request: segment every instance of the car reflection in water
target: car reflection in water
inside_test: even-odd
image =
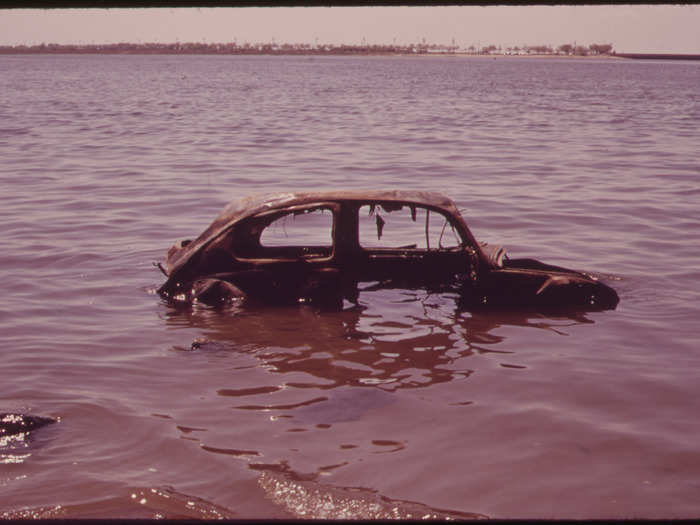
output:
[[[379,289],[362,293],[360,303],[340,311],[322,311],[313,306],[281,307],[238,305],[223,308],[195,305],[179,309],[165,302],[165,321],[173,329],[195,329],[201,334],[193,343],[173,348],[175,352],[211,353],[215,361],[244,353],[253,363],[254,367],[276,377],[241,383],[249,372],[232,370],[232,380],[215,386],[221,406],[208,399],[206,412],[194,411],[201,419],[180,420],[177,429],[187,429],[182,438],[198,442],[203,451],[237,459],[259,474],[258,483],[269,499],[295,517],[374,519],[429,517],[435,519],[470,519],[487,517],[482,514],[430,507],[420,502],[391,499],[372,487],[346,486],[329,483],[332,471],[367,460],[367,454],[405,453],[407,442],[398,435],[369,435],[367,444],[347,436],[342,425],[333,431],[331,426],[354,421],[359,429],[383,413],[381,409],[401,409],[398,393],[469,379],[475,368],[470,359],[477,356],[511,361],[518,356],[499,329],[514,327],[550,332],[555,337],[567,334],[567,328],[594,323],[583,313],[546,317],[533,312],[466,312],[458,307],[458,294],[405,289]],[[241,425],[247,435],[257,423],[261,432],[252,441],[241,436]],[[458,401],[450,405],[470,405],[471,401]],[[269,425],[283,423],[280,427],[266,431]]]
[[[180,346],[179,350],[247,352],[253,355],[267,371],[277,374],[303,373],[316,377],[318,382],[285,382],[287,387],[315,388],[323,391],[344,386],[371,386],[387,391],[408,388],[419,388],[467,377],[473,372],[467,358],[475,354],[495,356],[514,353],[504,342],[506,337],[493,332],[504,326],[529,327],[564,335],[568,326],[594,323],[584,312],[573,311],[565,314],[545,316],[531,311],[495,311],[467,312],[457,307],[458,295],[448,293],[433,293],[423,290],[384,289],[364,294],[361,304],[336,312],[322,312],[312,306],[292,307],[256,307],[234,306],[227,309],[198,306],[183,308],[168,308],[166,319],[169,325],[195,327],[201,330],[201,336],[188,347]]]

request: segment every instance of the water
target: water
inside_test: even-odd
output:
[[[2,185],[0,256],[5,296],[0,308],[2,363],[0,409],[61,418],[59,423],[0,446],[0,515],[7,517],[199,517],[268,518],[311,517],[478,517],[505,518],[696,517],[700,512],[699,382],[700,178],[700,64],[691,62],[504,58],[384,57],[46,56],[0,56],[0,178]],[[622,300],[615,311],[560,316],[459,312],[451,295],[408,290],[367,291],[359,297],[363,308],[321,313],[310,308],[174,309],[154,294],[164,277],[152,265],[175,240],[197,236],[231,199],[262,191],[372,187],[438,190],[455,199],[477,239],[504,245],[511,255],[596,272],[616,287]]]

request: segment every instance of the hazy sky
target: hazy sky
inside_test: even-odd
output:
[[[635,5],[570,6],[507,6],[305,7],[97,9],[0,10],[0,45],[52,43],[181,42],[226,42],[329,43],[389,43],[406,44],[425,40],[429,43],[442,44],[455,43],[461,46],[494,44],[503,46],[572,43],[612,43],[617,52],[700,53],[700,6]]]

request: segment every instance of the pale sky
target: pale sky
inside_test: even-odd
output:
[[[307,7],[89,9],[36,9],[0,10],[0,45],[37,44],[43,43],[76,44],[131,42],[196,42],[279,43],[360,44],[364,40],[370,44],[407,44],[423,41],[435,44],[449,44],[454,40],[460,47],[494,45],[504,46],[575,43],[586,45],[594,43],[612,43],[616,52],[681,53],[700,54],[700,5],[619,5],[585,6],[559,6],[511,6]]]

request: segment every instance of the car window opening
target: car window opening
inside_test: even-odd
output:
[[[333,218],[332,210],[325,207],[313,207],[293,211],[277,216],[265,225],[260,236],[260,243],[263,248],[291,246],[300,247],[325,247],[330,248],[332,244]]]
[[[443,214],[426,207],[393,203],[370,203],[360,208],[359,215],[359,235],[360,245],[364,248],[435,251],[455,248],[461,246],[461,240],[455,228]],[[452,236],[446,234],[449,224]],[[437,213],[438,220],[434,220]]]

